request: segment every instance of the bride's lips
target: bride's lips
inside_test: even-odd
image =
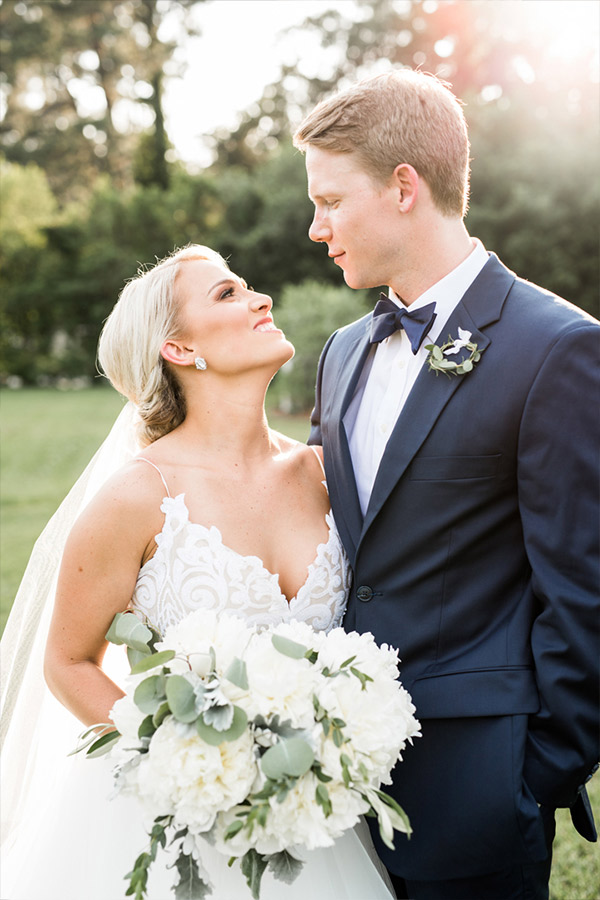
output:
[[[253,331],[260,331],[261,333],[272,332],[277,332],[281,333],[281,330],[276,327],[271,317],[264,317],[258,321],[254,327]]]

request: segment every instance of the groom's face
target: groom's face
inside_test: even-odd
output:
[[[398,192],[390,179],[389,185],[382,185],[363,169],[359,160],[354,154],[336,152],[309,146],[306,153],[309,196],[315,207],[315,214],[308,233],[312,241],[327,243],[329,255],[343,271],[346,284],[356,289],[390,284],[398,264],[398,249],[400,218],[398,211]]]

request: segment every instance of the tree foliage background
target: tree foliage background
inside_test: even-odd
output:
[[[219,129],[210,137],[214,163],[200,172],[188,171],[170,144],[163,120],[164,80],[181,75],[173,50],[197,30],[199,0],[4,0],[0,6],[1,93],[5,103],[0,128],[0,241],[1,347],[0,381],[48,384],[60,378],[94,377],[97,334],[123,285],[140,264],[148,264],[190,241],[209,244],[229,258],[233,269],[279,301],[279,319],[298,348],[295,364],[278,379],[276,393],[288,410],[310,407],[317,356],[330,331],[368,309],[374,298],[345,288],[341,274],[306,234],[311,217],[302,156],[292,149],[290,134],[305,112],[335,87],[393,66],[417,66],[446,78],[465,103],[472,144],[472,200],[466,226],[519,274],[563,296],[598,316],[598,61],[590,44],[571,55],[556,52],[557,33],[550,33],[531,7],[545,4],[510,0],[354,0],[341,12],[328,10],[298,26],[319,44],[319,65],[287,61],[280,74],[230,130]]]

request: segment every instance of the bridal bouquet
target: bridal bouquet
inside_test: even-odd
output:
[[[127,893],[143,900],[150,865],[168,840],[177,844],[178,895],[203,898],[211,891],[200,853],[204,839],[233,862],[238,859],[254,899],[259,897],[261,877],[268,866],[274,876],[290,884],[302,868],[301,850],[330,846],[364,814],[377,816],[382,841],[393,849],[393,829],[410,834],[410,824],[400,806],[379,787],[391,782],[390,773],[405,746],[420,731],[411,698],[398,681],[398,653],[385,645],[378,647],[371,634],[346,633],[340,628],[320,634],[298,621],[261,630],[247,626],[242,619],[200,609],[168,629],[163,638],[129,612],[117,615],[106,638],[127,645],[132,669],[128,693],[113,706],[111,717],[117,729],[98,737],[97,731],[85,733],[88,756],[109,751],[116,763],[116,789],[137,796],[154,823],[150,836],[150,849],[135,860]]]

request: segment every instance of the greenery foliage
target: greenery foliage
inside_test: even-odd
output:
[[[345,286],[336,287],[312,280],[308,280],[296,285],[288,285],[283,291],[280,303],[275,308],[275,322],[300,350],[276,377],[271,393],[280,407],[287,412],[296,412],[310,408],[314,398],[316,362],[326,341],[335,330],[363,316],[370,308],[370,292],[353,290]]]
[[[554,54],[542,20],[529,18],[531,2],[508,14],[504,3],[361,0],[338,12],[327,10],[300,26],[328,60],[317,76],[299,61],[282,66],[281,77],[240,117],[238,126],[212,135],[215,163],[200,173],[188,172],[176,159],[163,128],[162,81],[178,71],[173,51],[197,26],[200,0],[180,0],[169,5],[152,0],[9,2],[0,6],[6,112],[0,126],[2,196],[0,267],[0,383],[48,384],[62,378],[95,376],[95,348],[100,328],[124,284],[137,270],[190,241],[215,246],[252,285],[273,295],[276,315],[298,350],[294,364],[277,380],[292,408],[312,405],[312,379],[322,343],[330,332],[376,301],[343,290],[336,299],[331,291],[343,285],[343,275],[307,236],[313,208],[307,196],[303,157],[291,147],[291,130],[306,110],[338,84],[381,69],[384,64],[420,66],[450,80],[465,102],[472,143],[472,197],[467,227],[516,272],[599,316],[597,130],[598,89],[588,48],[567,64]],[[91,115],[77,98],[82,85],[97,92],[98,111]],[[161,28],[168,13],[170,32]]]

